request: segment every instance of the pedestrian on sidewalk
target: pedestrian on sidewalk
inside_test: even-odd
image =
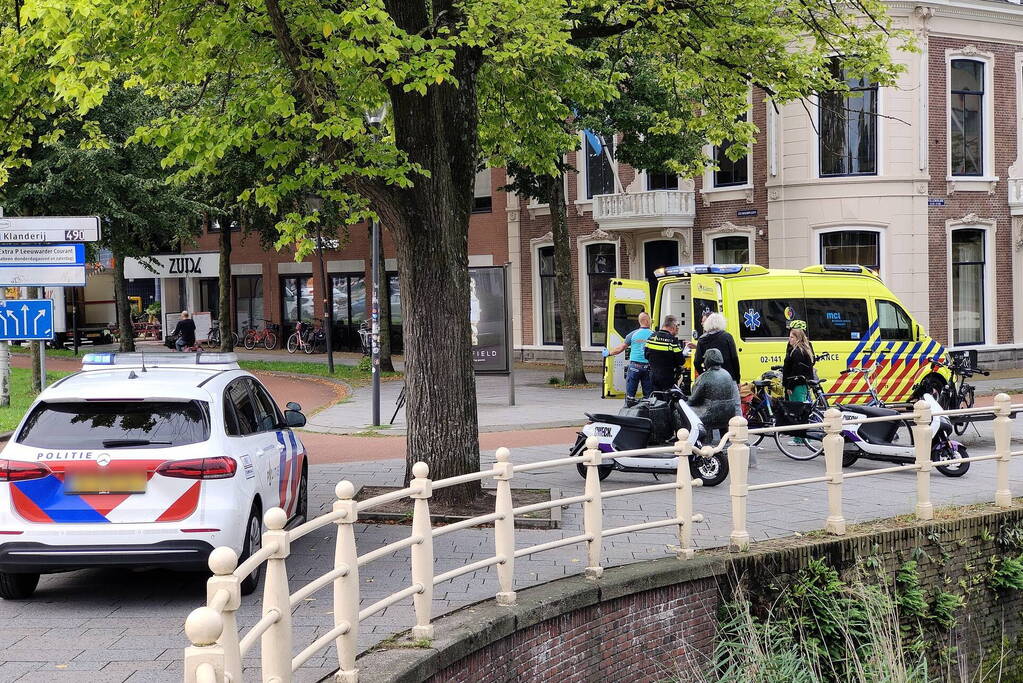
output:
[[[636,401],[636,391],[642,385],[643,397],[649,397],[653,390],[653,385],[650,373],[649,363],[646,354],[646,343],[653,335],[650,325],[650,316],[644,311],[637,316],[639,327],[628,334],[622,344],[609,351],[605,350],[605,355],[616,355],[629,348],[629,364],[626,371],[626,405],[631,407]]]

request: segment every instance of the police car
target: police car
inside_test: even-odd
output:
[[[243,559],[259,548],[264,511],[281,506],[296,521],[307,516],[307,463],[304,447],[293,429],[306,423],[299,405],[290,402],[283,414],[259,379],[239,368],[235,354],[136,354],[94,353],[85,355],[82,371],[59,380],[41,393],[0,455],[0,598],[26,598],[34,592],[41,574],[90,567],[158,567],[202,570],[212,549],[224,545],[234,548]],[[261,576],[256,571],[241,584],[244,593],[255,591]]]

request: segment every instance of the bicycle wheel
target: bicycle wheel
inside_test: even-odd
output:
[[[973,408],[975,397],[975,391],[973,385],[964,385],[960,391],[958,408]],[[965,416],[961,416],[953,421],[953,428],[956,435],[962,435],[966,430],[970,423],[969,418]]]
[[[786,456],[795,460],[810,460],[820,455],[823,451],[823,439],[824,433],[823,426],[819,429],[811,429],[800,435],[794,435],[790,433],[775,433],[775,440],[779,450]],[[823,413],[816,404],[811,412],[808,423],[823,423]]]
[[[747,425],[749,429],[754,429],[770,427],[774,426],[774,416],[768,412],[766,404],[762,403],[751,411]],[[764,433],[763,434],[751,435],[748,443],[751,446],[759,446],[765,437]]]
[[[301,344],[299,333],[295,332],[290,335],[287,341],[286,347],[289,354],[294,354],[298,350]]]
[[[304,343],[302,349],[307,355],[311,355],[315,351],[316,347],[316,341],[314,335],[309,335],[304,339]]]
[[[256,333],[252,331],[248,331],[245,336],[243,342],[244,347],[249,350],[253,350],[256,345]]]
[[[276,348],[278,341],[277,335],[273,331],[267,330],[263,338],[263,343],[264,347],[268,350],[272,350]]]

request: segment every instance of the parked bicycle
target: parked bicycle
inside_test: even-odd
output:
[[[977,373],[987,377],[990,373],[971,366],[970,357],[964,352],[949,352],[950,361],[932,360],[932,368],[947,368],[951,373],[950,380],[939,388],[935,386],[931,387],[934,391],[937,401],[942,408],[949,410],[964,408],[972,408],[975,400],[975,386],[965,381]],[[971,421],[970,416],[954,416],[950,418],[956,435],[963,435]]]
[[[288,353],[293,354],[300,350],[307,354],[311,354],[315,351],[314,336],[314,332],[310,323],[297,321],[295,325],[295,330],[289,337],[287,341],[286,346]]]
[[[213,349],[219,348],[221,344],[220,328],[218,319],[211,321],[211,326],[206,345]],[[232,330],[233,343],[232,346],[237,347],[240,343],[240,338],[238,333]]]
[[[243,339],[243,344],[246,349],[253,350],[257,345],[261,345],[268,350],[272,350],[277,347],[279,326],[275,323],[269,320],[263,319],[264,327],[260,329],[251,329],[247,331]],[[294,352],[289,349],[289,352]]]

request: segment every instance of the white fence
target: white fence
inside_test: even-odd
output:
[[[596,579],[602,575],[602,539],[662,527],[676,527],[679,544],[676,555],[681,559],[693,557],[692,524],[703,520],[693,509],[693,488],[703,483],[690,475],[689,462],[692,448],[683,429],[675,446],[603,454],[592,437],[583,456],[512,465],[508,449],[497,449],[495,466],[481,472],[432,482],[426,463],[416,463],[410,487],[361,501],[352,500],[356,489],[348,480],[337,484],[332,512],[285,531],[286,513],[277,507],[266,512],[262,548],[239,566],[233,549],[217,548],[208,560],[214,575],[208,580],[207,605],[191,612],[184,627],[192,646],[185,649],[185,683],[242,682],[242,657],[261,641],[261,681],[284,683],[311,657],[334,642],[338,652],[340,682],[357,683],[357,640],[361,621],[411,596],[416,614],[411,635],[417,639],[433,639],[432,610],[433,586],[494,565],[499,579],[498,605],[514,605],[516,600],[513,581],[516,558],[576,544],[586,544],[585,576]],[[843,535],[847,529],[842,510],[843,480],[902,471],[916,471],[916,517],[924,521],[933,517],[929,478],[934,464],[931,459],[930,408],[921,400],[911,413],[890,417],[846,419],[834,408],[824,415],[824,475],[748,486],[749,435],[822,428],[820,423],[749,430],[743,417],[733,418],[721,444],[701,448],[703,456],[719,452],[726,441],[730,475],[731,521],[730,548],[744,551],[751,541],[746,524],[749,493],[767,489],[826,482],[829,513],[823,523],[828,534]],[[915,463],[845,474],[842,470],[843,425],[912,419]],[[602,492],[597,467],[605,458],[668,453],[680,455],[676,481]],[[583,495],[514,508],[510,485],[516,473],[586,464],[587,473]],[[434,490],[459,484],[493,479],[496,484],[495,512],[433,529],[428,503]],[[361,512],[406,497],[414,500],[411,536],[362,555],[358,554],[353,526]],[[1023,407],[1011,405],[1008,395],[998,394],[994,407],[945,411],[945,416],[994,414],[994,453],[955,461],[962,462],[996,461],[995,505],[1008,508],[1012,505],[1009,477],[1009,461],[1023,452],[1010,450],[1011,414]],[[334,568],[291,594],[286,565],[291,542],[332,523],[337,529]],[[514,516],[550,508],[582,504],[584,533],[516,550]],[[493,524],[494,556],[441,574],[434,574],[433,539],[481,524]],[[360,610],[359,572],[363,566],[408,546],[411,556],[409,586]],[[675,506],[672,517],[614,528],[603,529],[603,500],[669,490],[675,490]],[[293,657],[291,610],[306,598],[329,585],[333,588],[334,627]],[[240,582],[264,561],[266,566],[261,620],[241,636],[235,614],[241,603]]]

